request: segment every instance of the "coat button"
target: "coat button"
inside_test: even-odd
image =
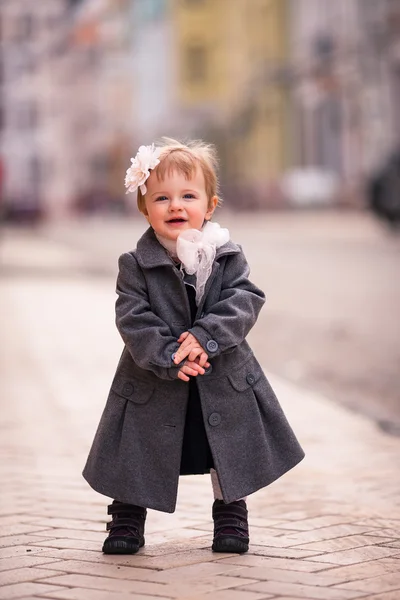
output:
[[[214,427],[214,426],[218,426],[221,422],[221,415],[218,413],[213,413],[209,416],[208,420],[209,424]]]
[[[210,365],[209,367],[205,369],[205,371],[204,375],[208,375],[212,372],[213,368],[211,364]]]
[[[250,373],[246,375],[246,380],[249,385],[253,385],[255,382],[255,378],[254,374]]]
[[[122,390],[122,394],[125,396],[131,396],[134,390],[133,385],[129,383],[125,383]]]
[[[171,355],[171,359],[173,363],[176,355],[176,352],[175,352]]]
[[[218,343],[214,340],[209,340],[206,344],[206,348],[209,352],[213,353],[217,351],[219,346],[218,347]]]

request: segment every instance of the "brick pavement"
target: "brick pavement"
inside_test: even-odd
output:
[[[80,474],[122,345],[111,319],[115,295],[108,279],[86,277],[84,271],[76,270],[82,258],[75,251],[24,236],[10,236],[3,251],[4,276],[0,281],[0,388],[1,410],[0,600],[44,598],[79,600],[167,599],[259,600],[277,598],[284,600],[400,599],[400,491],[399,460],[400,440],[383,434],[368,419],[344,409],[311,391],[300,389],[272,375],[272,382],[307,453],[305,461],[279,481],[249,498],[251,545],[248,555],[215,555],[210,552],[212,490],[207,476],[181,478],[177,511],[172,516],[149,510],[145,548],[136,556],[109,557],[101,554],[107,499],[90,490]]]

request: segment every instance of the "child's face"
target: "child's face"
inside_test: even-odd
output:
[[[146,183],[147,191],[145,197],[145,215],[153,229],[157,234],[170,240],[176,240],[180,233],[187,229],[201,229],[205,220],[210,220],[219,199],[215,196],[209,201],[206,193],[204,177],[201,168],[197,168],[193,178],[189,180],[181,173],[175,170],[169,173],[167,172],[163,181],[158,181],[156,173],[152,171]]]

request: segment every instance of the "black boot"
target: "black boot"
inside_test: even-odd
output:
[[[104,554],[134,554],[145,544],[144,533],[145,520],[147,512],[146,508],[119,502],[114,500],[112,504],[108,506],[108,514],[112,516],[112,520],[107,525],[107,529],[110,533],[104,542],[102,550]]]
[[[213,552],[234,553],[243,553],[248,551],[249,545],[248,513],[245,500],[240,500],[227,504],[220,500],[215,500],[212,511],[214,523],[214,538],[212,548]]]

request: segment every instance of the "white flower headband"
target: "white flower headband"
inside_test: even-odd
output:
[[[160,162],[159,157],[162,148],[156,148],[153,143],[149,146],[140,146],[135,157],[131,159],[132,165],[126,170],[125,185],[128,189],[126,193],[133,192],[140,188],[142,195],[146,194],[147,189],[145,183],[150,175],[150,169],[154,169]]]

